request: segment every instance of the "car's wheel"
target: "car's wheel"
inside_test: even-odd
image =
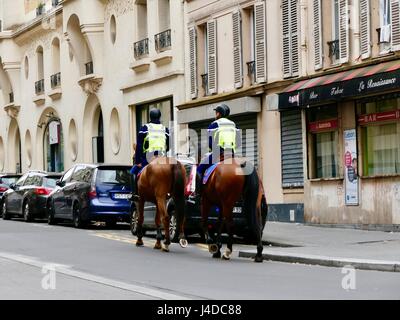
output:
[[[51,225],[56,225],[57,223],[57,221],[55,217],[54,207],[51,200],[50,202],[49,200],[47,207],[47,216],[48,224]]]
[[[178,228],[177,225],[177,220],[175,210],[172,210],[170,214],[170,218],[169,231],[171,242],[175,242],[174,243],[178,242],[179,234]]]
[[[33,221],[33,219],[30,207],[28,201],[25,201],[23,207],[23,217],[25,222],[29,222]]]
[[[85,227],[87,222],[82,219],[82,215],[80,207],[78,203],[74,203],[73,210],[73,221],[74,227],[80,229]]]
[[[10,220],[11,217],[10,216],[7,211],[7,207],[6,200],[4,200],[2,204],[2,216],[3,220]]]

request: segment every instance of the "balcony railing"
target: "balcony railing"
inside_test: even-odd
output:
[[[252,85],[254,82],[255,84],[255,61],[249,61],[248,63],[247,61],[247,66],[248,76],[250,77]]]
[[[94,72],[93,62],[89,62],[85,64],[85,68],[86,74],[87,75],[93,74]]]
[[[134,43],[134,56],[136,60],[141,59],[141,58],[149,53],[148,40],[148,38],[144,39]]]
[[[43,5],[39,6],[36,8],[36,15],[37,17],[45,13],[45,6]]]
[[[61,72],[57,73],[53,75],[51,75],[51,85],[52,89],[59,87],[61,84],[61,73],[59,73]]]
[[[208,74],[203,74],[201,75],[202,81],[202,86],[204,90],[206,95],[207,95],[208,89]]]
[[[157,52],[161,52],[170,49],[171,45],[171,30],[169,29],[167,30],[155,35],[155,49]]]
[[[333,62],[336,62],[340,57],[339,40],[328,41],[327,43],[329,47],[329,57],[332,58]]]
[[[12,92],[10,93],[9,94],[9,103],[14,103],[14,93]]]
[[[39,95],[44,93],[44,79],[43,79],[41,80],[40,80],[36,82],[35,83],[35,91],[36,95]]]

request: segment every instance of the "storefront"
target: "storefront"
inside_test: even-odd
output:
[[[279,109],[283,113],[293,110],[300,110],[303,120],[303,155],[307,162],[304,185],[305,199],[305,221],[312,223],[337,224],[349,224],[374,229],[385,229],[392,230],[400,225],[400,61],[396,60],[297,82],[292,85],[279,95]]]

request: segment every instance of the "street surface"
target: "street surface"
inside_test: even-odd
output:
[[[189,237],[190,246],[184,250],[177,244],[172,244],[170,254],[153,250],[155,239],[151,233],[144,239],[146,247],[138,248],[134,245],[136,238],[131,235],[128,224],[119,224],[114,230],[101,226],[91,226],[87,229],[78,230],[69,225],[49,226],[45,223],[28,224],[18,220],[10,221],[0,220],[0,299],[133,299],[137,300],[160,299],[221,299],[225,300],[270,299],[400,299],[400,273],[355,270],[355,278],[351,285],[343,288],[345,275],[340,268],[332,268],[265,261],[261,264],[255,264],[251,260],[238,257],[238,251],[254,249],[254,245],[235,244],[233,258],[230,262],[212,259],[205,245],[196,237]]]

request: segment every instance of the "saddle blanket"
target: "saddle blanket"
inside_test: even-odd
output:
[[[144,166],[138,173],[137,175],[137,179],[140,177],[145,168]]]
[[[206,185],[211,175],[215,170],[219,164],[220,163],[215,163],[217,164],[210,165],[212,166],[208,168],[205,172],[203,178],[203,184]]]

